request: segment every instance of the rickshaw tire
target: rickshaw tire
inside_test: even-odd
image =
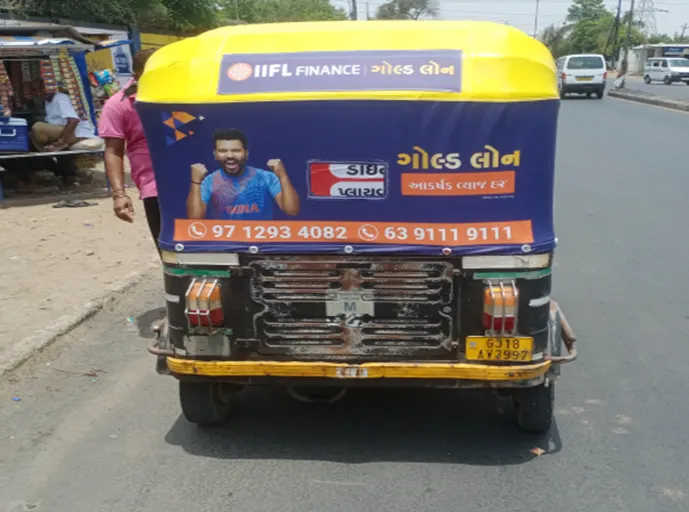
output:
[[[522,431],[536,433],[545,433],[550,429],[554,413],[554,383],[551,382],[547,387],[543,385],[515,390],[513,397],[516,415],[517,424]]]
[[[202,426],[210,426],[223,424],[233,409],[234,397],[234,391],[229,388],[224,389],[222,384],[217,383],[195,382],[179,381],[179,396],[181,408],[184,416],[190,422]]]

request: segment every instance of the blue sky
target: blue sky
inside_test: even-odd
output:
[[[499,22],[505,22],[530,34],[533,32],[536,0],[439,0],[440,13],[439,18],[444,19],[460,19],[487,20]],[[689,23],[689,0],[645,0],[645,4],[655,6],[655,18],[658,31],[671,34],[680,30],[680,26],[684,23]],[[571,0],[540,0],[539,17],[539,29],[553,23],[561,23],[565,18]],[[384,0],[357,0],[361,18],[365,18],[367,4],[372,16]],[[332,0],[335,5],[348,9],[349,0]],[[605,0],[605,4],[612,10],[616,9],[617,4],[616,0]],[[623,0],[623,10],[629,10],[630,0]],[[637,8],[644,0],[635,0]]]

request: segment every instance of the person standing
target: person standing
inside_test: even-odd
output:
[[[156,247],[159,251],[158,239],[160,234],[161,222],[156,183],[150,155],[141,122],[134,106],[138,81],[143,72],[147,61],[155,50],[147,49],[136,53],[133,60],[133,77],[123,90],[112,96],[103,107],[99,123],[99,136],[105,140],[105,168],[107,177],[111,185],[114,212],[117,217],[127,222],[133,222],[135,214],[134,204],[124,187],[124,154],[128,157],[131,167],[131,177],[139,191],[148,225]]]
[[[124,155],[126,154],[130,162],[132,179],[139,191],[150,232],[159,254],[160,250],[158,241],[161,228],[161,220],[157,189],[151,158],[141,122],[134,106],[139,78],[143,74],[146,63],[155,50],[147,49],[136,53],[133,60],[133,77],[123,90],[112,96],[103,107],[99,123],[99,135],[105,140],[105,168],[107,177],[111,185],[114,212],[117,217],[131,224],[134,220],[135,212],[133,201],[124,188]],[[166,318],[152,325],[153,330],[160,334],[167,326]]]

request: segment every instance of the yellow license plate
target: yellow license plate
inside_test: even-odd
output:
[[[529,337],[496,337],[470,336],[466,338],[466,349],[465,354],[467,360],[486,361],[531,361],[533,353],[533,338]]]
[[[579,81],[592,81],[593,79],[593,77],[577,77],[576,80]]]

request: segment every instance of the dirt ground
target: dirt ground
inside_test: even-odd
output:
[[[32,206],[12,206],[0,210],[0,269],[2,276],[0,283],[0,358],[5,348],[42,329],[79,306],[106,293],[108,288],[143,266],[150,265],[157,255],[146,221],[143,206],[135,190],[131,194],[135,204],[135,223],[127,224],[113,215],[111,198],[87,200],[95,206],[76,208],[53,208],[59,197],[49,204]]]

